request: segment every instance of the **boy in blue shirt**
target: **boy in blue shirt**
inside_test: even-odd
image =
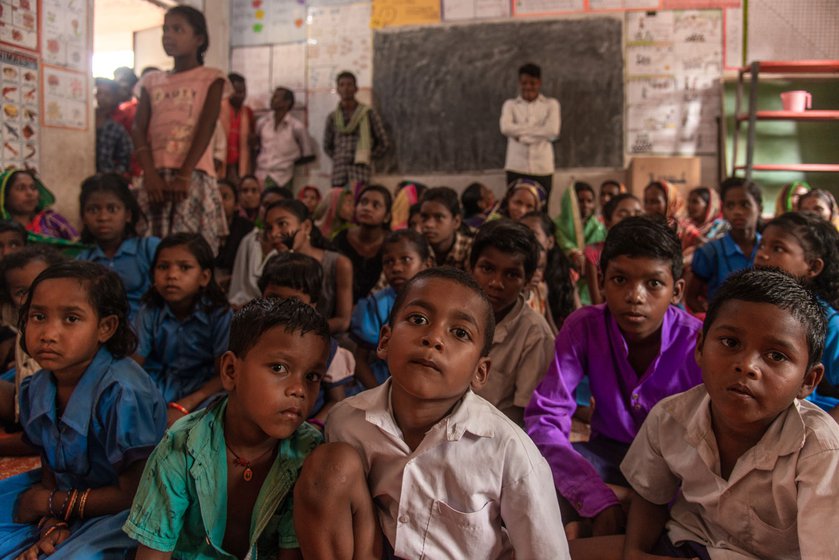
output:
[[[150,456],[124,530],[140,543],[136,559],[181,557],[220,558],[267,557],[296,558],[298,544],[292,521],[291,492],[304,458],[322,441],[320,433],[304,421],[317,396],[326,368],[330,337],[327,323],[314,309],[296,299],[254,299],[235,315],[231,328],[229,349],[221,358],[221,379],[228,397],[177,422]]]

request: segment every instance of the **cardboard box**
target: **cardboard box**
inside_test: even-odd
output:
[[[691,189],[701,185],[701,157],[682,156],[666,157],[645,157],[632,157],[629,168],[629,190],[636,196],[643,199],[643,190],[650,182],[658,180],[666,180],[678,187],[686,197]]]

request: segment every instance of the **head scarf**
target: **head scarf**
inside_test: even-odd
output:
[[[391,213],[391,229],[394,231],[407,228],[409,223],[410,215],[410,208],[419,201],[421,187],[414,183],[410,182],[400,186],[392,206]]]
[[[536,211],[542,211],[547,201],[547,193],[543,186],[537,182],[530,179],[520,178],[509,184],[507,191],[503,199],[495,205],[488,215],[486,221],[492,221],[504,217],[508,217],[508,208],[509,200],[517,190],[526,190],[534,199],[536,203]]]
[[[560,200],[560,213],[555,221],[557,228],[557,239],[559,247],[566,253],[576,250],[582,251],[587,244],[596,243],[606,240],[606,227],[593,215],[583,223],[580,213],[576,192],[573,181],[564,191]]]
[[[36,187],[39,193],[39,202],[36,210],[36,214],[55,203],[55,197],[31,171],[12,168],[0,174],[0,213],[3,219],[11,219],[11,216],[6,206],[6,197],[7,189],[11,187],[11,178],[17,173],[26,173],[33,177]]]
[[[347,187],[333,187],[327,196],[316,210],[315,215],[316,225],[320,230],[323,236],[330,239],[345,229],[349,229],[351,222],[340,218],[338,213],[347,196],[353,198],[353,190]]]
[[[793,192],[800,187],[804,187],[808,192],[812,190],[809,184],[804,181],[794,181],[783,188],[776,199],[775,210],[775,217],[785,213],[798,210],[793,205]]]
[[[697,227],[700,233],[706,238],[711,239],[708,234],[712,229],[716,227],[722,218],[722,209],[721,200],[718,193],[714,189],[708,188],[709,198],[702,221]]]
[[[314,191],[317,197],[318,204],[320,204],[322,200],[322,196],[320,191],[317,187],[310,185],[306,185],[300,189],[297,195],[297,199],[302,202],[306,191]]]

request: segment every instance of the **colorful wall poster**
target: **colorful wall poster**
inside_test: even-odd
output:
[[[511,12],[511,4],[509,0],[443,0],[443,19],[447,21],[469,20],[474,19],[497,18],[505,18],[510,16]]]
[[[42,19],[41,50],[42,58],[45,63],[69,68],[80,71],[86,71],[87,65],[86,42],[87,44],[88,0],[42,0]]]
[[[371,11],[371,6],[368,2],[338,6],[310,7],[308,14],[308,35],[307,58],[308,88],[312,90],[335,88],[335,76],[341,71],[348,70],[355,74],[359,88],[372,87],[372,34],[369,26]]]
[[[230,7],[230,43],[232,47],[276,44],[303,41],[306,37],[305,21],[306,17],[306,5],[305,0],[231,0]]]
[[[84,74],[45,65],[43,69],[43,126],[82,130],[86,130],[88,125],[89,89],[87,76]]]
[[[0,42],[13,46],[35,51],[38,47],[38,0],[0,0]]]
[[[629,12],[626,16],[626,143],[628,152],[634,154],[694,155],[715,153],[717,149],[717,119],[721,113],[721,96],[720,89],[723,62],[722,15],[720,10],[662,12]]]
[[[0,129],[0,142],[3,146],[0,150],[0,168],[4,169],[9,167],[38,169],[40,148],[39,101],[39,64],[36,58],[0,49],[0,79],[2,114]]]
[[[372,13],[369,26],[374,29],[412,25],[418,25],[439,23],[441,19],[440,6],[440,0],[372,0]]]

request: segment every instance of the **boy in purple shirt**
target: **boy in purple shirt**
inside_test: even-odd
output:
[[[632,217],[611,228],[601,255],[599,283],[607,303],[580,309],[568,317],[557,337],[554,360],[525,411],[525,423],[529,434],[551,466],[565,522],[591,519],[591,533],[596,536],[623,532],[626,516],[618,498],[608,484],[628,486],[618,467],[651,408],[663,398],[687,390],[701,383],[701,373],[694,358],[695,342],[702,325],[699,321],[675,306],[681,299],[684,287],[681,245],[677,236],[665,223],[644,217]],[[590,441],[572,445],[569,440],[571,419],[576,407],[574,393],[584,374],[588,374],[595,403]]]

